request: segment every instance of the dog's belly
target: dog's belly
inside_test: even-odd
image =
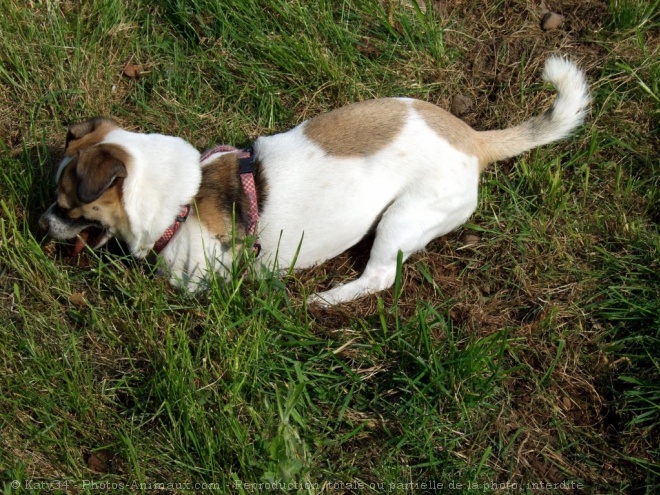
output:
[[[260,231],[259,236],[265,258],[276,253],[280,268],[288,267],[295,258],[297,268],[308,267],[336,256],[357,243],[376,225],[381,214],[399,193],[400,186],[387,175],[376,175],[366,182],[357,179],[358,174],[363,180],[365,175],[356,173],[361,167],[347,161],[336,165],[336,175],[314,182],[308,180],[306,188],[279,188],[278,193],[270,192],[268,202],[260,219]]]

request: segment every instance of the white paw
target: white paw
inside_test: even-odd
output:
[[[339,285],[328,291],[313,294],[307,298],[308,305],[314,304],[316,306],[325,308],[353,300],[375,291],[366,289],[363,282],[363,280],[359,279],[348,283]]]
[[[307,306],[316,306],[322,308],[327,308],[337,303],[335,302],[331,296],[328,296],[328,292],[317,293],[310,295],[307,299]]]

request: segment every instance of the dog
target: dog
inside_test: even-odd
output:
[[[254,263],[269,268],[310,267],[337,256],[372,232],[374,240],[366,267],[360,278],[310,296],[308,302],[331,306],[389,288],[394,284],[399,250],[404,260],[433,240],[461,226],[476,209],[479,177],[488,164],[567,137],[584,119],[590,99],[584,74],[574,63],[560,56],[547,59],[542,78],[553,84],[558,93],[550,109],[520,125],[502,130],[475,131],[461,120],[433,104],[408,98],[383,98],[356,103],[310,119],[284,133],[256,138],[250,151],[221,147],[201,155],[191,144],[177,137],[129,132],[110,119],[97,117],[72,126],[68,132],[64,156],[56,172],[57,198],[40,219],[40,225],[54,240],[76,240],[75,253],[87,244],[95,250],[113,236],[125,242],[134,256],[142,259],[155,251],[163,258],[173,283],[196,291],[212,271],[227,275],[238,249],[255,249]]]

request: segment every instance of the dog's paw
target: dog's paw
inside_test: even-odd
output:
[[[332,301],[332,297],[328,296],[328,292],[316,293],[309,296],[306,301],[308,306],[315,306],[321,308],[327,308],[337,303]]]
[[[307,301],[308,305],[314,305],[317,307],[326,308],[354,300],[366,293],[357,281],[355,281],[345,284],[341,284],[327,291],[323,292],[315,293],[308,297]]]

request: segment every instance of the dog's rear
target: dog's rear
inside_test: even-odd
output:
[[[479,154],[482,169],[490,163],[515,156],[539,146],[559,140],[565,137],[581,124],[585,116],[590,99],[587,85],[583,72],[571,61],[558,57],[551,57],[546,62],[542,78],[556,87],[558,93],[553,105],[544,113],[529,120],[520,125],[502,130],[495,130],[479,132],[480,147]]]
[[[479,132],[448,118],[446,113],[436,110],[432,123],[440,121],[442,125],[432,126],[443,131],[436,142],[430,134],[423,146],[416,147],[415,159],[406,162],[405,170],[417,169],[423,177],[423,183],[417,182],[389,201],[390,205],[380,216],[369,261],[362,276],[356,280],[310,297],[309,301],[326,305],[351,300],[364,294],[380,291],[392,285],[396,274],[397,253],[401,251],[404,260],[414,252],[422,249],[433,239],[447,233],[463,223],[473,212],[477,204],[478,174],[476,170],[477,158],[480,172],[491,162],[515,156],[534,148],[564,138],[583,122],[589,101],[588,89],[583,72],[573,63],[563,58],[553,57],[546,62],[542,78],[553,84],[559,92],[553,104],[546,112],[519,125],[507,129]],[[437,167],[424,169],[422,164],[432,157],[437,163]],[[417,136],[424,133],[423,126],[417,122],[415,129]],[[391,149],[390,155],[404,154],[406,150]],[[458,128],[460,137],[446,134],[451,130],[455,135]],[[442,149],[439,143],[445,143],[450,147]],[[422,107],[424,112],[429,112],[428,107]]]

